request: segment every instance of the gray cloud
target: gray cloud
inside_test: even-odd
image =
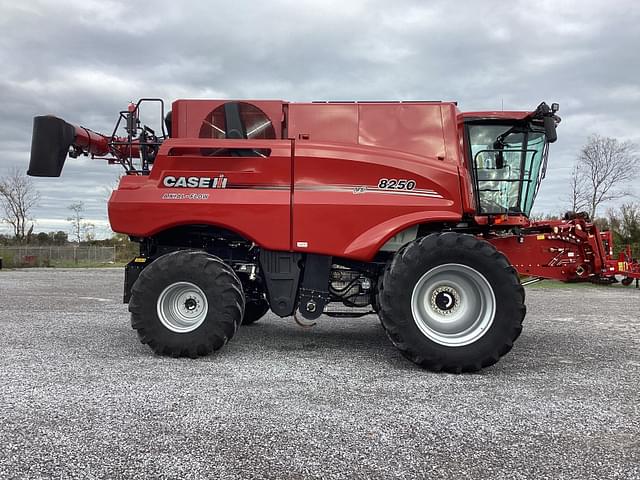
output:
[[[111,132],[118,111],[140,96],[158,96],[169,102],[177,98],[279,98],[295,101],[338,99],[368,100],[425,99],[457,100],[462,111],[494,109],[532,109],[542,100],[561,102],[563,121],[558,144],[552,145],[550,167],[538,199],[536,211],[556,212],[562,209],[562,200],[577,151],[591,132],[640,142],[636,113],[640,110],[640,62],[636,59],[640,37],[640,4],[632,1],[609,2],[439,1],[284,1],[257,2],[157,1],[144,6],[129,2],[87,0],[37,1],[22,4],[0,1],[0,102],[3,112],[0,122],[0,167],[27,166],[32,116],[49,112],[100,131]],[[98,222],[106,218],[104,191],[120,171],[91,160],[69,160],[61,180],[36,180],[44,199],[36,217],[63,221],[69,204],[82,198],[87,206],[87,216]],[[54,228],[52,223],[41,219],[39,228]]]

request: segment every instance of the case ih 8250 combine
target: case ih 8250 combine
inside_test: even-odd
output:
[[[611,239],[582,216],[574,215],[563,221],[531,222],[528,217],[546,167],[549,144],[556,141],[557,105],[540,104],[533,112],[460,112],[452,102],[343,102],[295,103],[268,101],[175,100],[160,133],[141,124],[139,105],[158,101],[164,118],[164,105],[158,99],[145,99],[121,112],[112,136],[106,136],[50,116],[35,117],[29,175],[59,177],[66,158],[86,154],[122,165],[127,170],[109,201],[110,226],[140,244],[140,255],[126,266],[124,301],[129,303],[132,325],[142,341],[159,354],[194,357],[211,353],[231,339],[241,323],[253,323],[269,310],[281,317],[293,316],[301,325],[310,325],[322,314],[351,318],[376,311],[389,338],[408,359],[426,368],[454,372],[475,371],[494,363],[509,351],[520,333],[525,312],[525,294],[518,275],[563,280],[607,280],[621,274],[627,283],[640,275],[639,266],[628,258],[611,259]]]

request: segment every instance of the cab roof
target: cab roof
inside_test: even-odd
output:
[[[464,119],[493,119],[516,120],[522,120],[533,114],[535,112],[519,111],[477,111],[473,112],[462,112],[461,115]]]

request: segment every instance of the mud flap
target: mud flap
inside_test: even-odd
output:
[[[123,294],[123,303],[128,304],[131,297],[131,291],[135,282],[144,268],[152,262],[150,259],[143,257],[136,257],[127,264],[125,268],[124,293]]]
[[[266,285],[267,295],[272,312],[281,317],[291,316],[295,309],[298,292],[299,281],[301,272],[300,265],[302,255],[297,253],[265,250],[260,250],[260,264]]]
[[[329,301],[329,278],[332,262],[332,257],[323,255],[307,254],[306,258],[302,283],[299,296],[299,311],[302,316],[311,320],[316,319],[324,312],[324,308]]]

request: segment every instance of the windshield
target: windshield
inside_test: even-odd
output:
[[[500,124],[469,124],[468,128],[472,162],[474,170],[479,203],[479,214],[506,214],[511,213],[529,215],[545,169],[547,146],[543,129],[530,124],[519,126]]]

